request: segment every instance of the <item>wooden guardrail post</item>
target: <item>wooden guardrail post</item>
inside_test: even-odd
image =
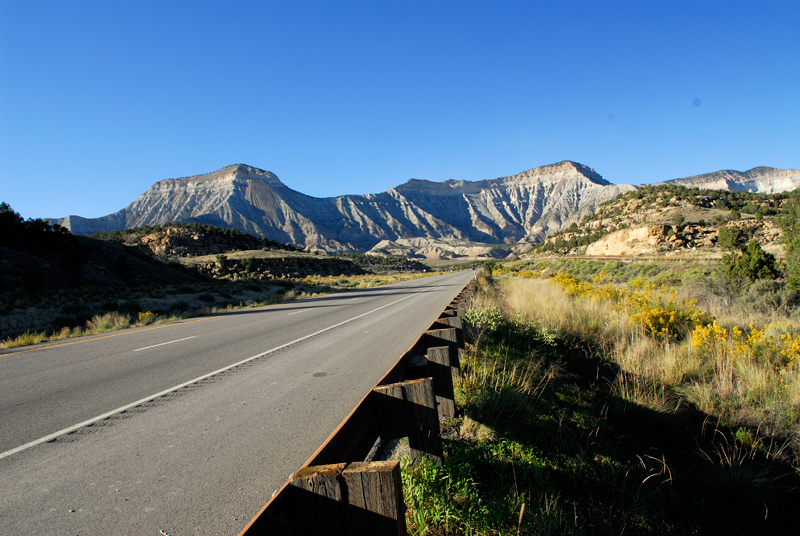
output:
[[[457,312],[455,308],[451,305],[448,305],[442,312],[440,316],[440,318],[445,317],[452,317],[457,316]]]
[[[453,367],[450,357],[450,348],[446,346],[429,348],[427,352],[427,358],[429,362],[429,369],[432,377],[437,406],[437,410],[439,418],[444,420],[453,418],[456,414],[454,396],[454,383],[458,375],[458,371]]]
[[[458,348],[458,334],[456,328],[447,328],[443,329],[435,329],[426,331],[423,336],[425,345],[429,348],[434,347],[446,346],[449,348],[450,356],[449,364],[457,371],[457,377],[460,377],[460,362]]]
[[[353,462],[342,473],[347,489],[346,521],[349,533],[359,535],[406,535],[406,529],[400,469],[398,461],[381,461],[377,462]]]
[[[382,438],[408,437],[412,462],[417,463],[424,455],[440,463],[443,457],[438,414],[432,378],[424,378],[393,384],[376,386],[374,389],[376,410],[379,416],[380,434]]]
[[[297,471],[292,477],[286,501],[288,507],[287,534],[321,534],[342,535],[346,534],[344,514],[342,503],[343,498],[340,476],[346,465],[345,463],[306,467]],[[312,511],[315,515],[309,515]]]
[[[357,536],[368,534],[393,535],[406,535],[406,529],[399,462],[394,461],[343,463],[304,467],[294,474],[281,505],[282,516],[280,522],[264,528],[263,534],[279,534],[287,536],[303,536],[310,534]]]
[[[456,316],[464,318],[463,317],[466,311],[466,306],[465,301],[461,295],[460,295],[452,302],[451,306],[456,310]]]
[[[457,316],[440,316],[436,323],[438,323],[449,326],[456,329],[456,334],[458,353],[458,362],[460,363],[465,347],[463,320]]]

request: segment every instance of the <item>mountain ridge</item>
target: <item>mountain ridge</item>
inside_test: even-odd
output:
[[[676,184],[704,189],[720,189],[739,192],[766,193],[778,193],[800,187],[800,170],[792,169],[781,169],[764,166],[758,166],[744,172],[729,169],[698,175],[666,181],[657,184]]]
[[[634,187],[613,185],[587,166],[569,160],[508,176],[480,181],[453,180],[438,182],[413,179],[381,193],[317,198],[292,190],[271,172],[243,164],[236,164],[202,175],[158,181],[134,202],[118,212],[99,218],[88,219],[72,216],[55,221],[78,234],[88,234],[177,222],[195,222],[232,228],[309,248],[330,251],[367,251],[382,241],[414,236],[436,239],[453,239],[484,243],[535,242],[590,210],[600,202]]]
[[[334,252],[363,252],[405,239],[417,237],[438,243],[449,241],[462,243],[517,245],[523,250],[527,244],[540,242],[552,233],[562,230],[591,212],[601,203],[637,187],[610,183],[592,168],[573,161],[566,160],[503,177],[476,181],[450,179],[442,182],[414,179],[379,193],[342,195],[337,197],[315,198],[292,189],[271,172],[244,164],[234,164],[206,174],[158,181],[132,203],[116,213],[90,219],[73,216],[51,221],[67,227],[75,234],[89,234],[178,222],[193,222],[231,228],[308,248]],[[743,173],[727,170],[665,182],[723,188],[790,187],[796,178],[800,185],[800,171],[780,170],[761,166]]]

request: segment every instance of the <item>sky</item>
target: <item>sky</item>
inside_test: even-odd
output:
[[[156,181],[211,172],[241,162],[275,173],[289,188],[317,197],[381,192],[411,179],[491,179],[566,160],[584,163],[613,183],[643,184],[726,169],[744,171],[757,166],[800,169],[800,1],[531,1],[520,2],[344,0],[308,1],[0,0],[0,197],[24,217],[103,216],[130,204]]]

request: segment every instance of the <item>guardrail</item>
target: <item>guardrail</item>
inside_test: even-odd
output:
[[[460,358],[464,348],[462,317],[475,293],[476,283],[474,278],[442,312],[439,317],[364,398],[311,457],[276,493],[238,536],[330,534],[352,535],[371,534],[406,534],[406,530],[399,461],[365,461],[379,440],[408,437],[412,462],[428,456],[441,464],[442,452],[439,421],[456,416],[453,385],[460,375]]]

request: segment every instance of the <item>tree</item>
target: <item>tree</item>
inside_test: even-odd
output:
[[[730,283],[734,284],[743,280],[753,281],[762,279],[769,280],[777,279],[780,274],[775,259],[773,255],[765,252],[756,240],[751,240],[748,244],[745,249],[740,250],[740,254],[735,257],[731,255],[726,256],[726,274]]]
[[[720,226],[718,233],[718,245],[729,253],[735,253],[739,249],[738,245],[741,240],[742,234],[740,230],[734,227]]]
[[[786,267],[787,283],[790,288],[796,289],[800,289],[800,201],[796,200],[792,200],[785,206],[785,214],[778,221],[779,224],[783,231],[783,238],[785,246],[786,256]]]
[[[0,202],[0,245],[16,248],[28,248],[32,246],[51,246],[62,241],[67,237],[71,237],[70,232],[65,228],[58,225],[52,225],[44,219],[32,219],[24,220],[20,214],[13,210],[7,202]]]

